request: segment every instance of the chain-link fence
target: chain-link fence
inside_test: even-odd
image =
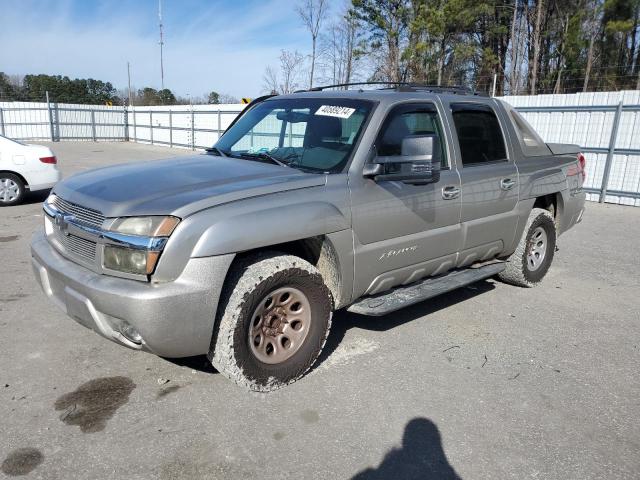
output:
[[[566,95],[521,96],[504,98],[525,116],[547,142],[580,144],[587,158],[587,179],[585,188],[589,200],[640,206],[640,91]],[[213,145],[237,115],[242,111],[243,105],[205,105],[161,107],[136,107],[132,108],[45,103],[0,102],[0,134],[19,140],[36,141],[87,140],[129,141],[193,149],[202,149]],[[272,135],[273,129],[263,131],[256,127],[255,136]],[[302,132],[290,131],[291,141],[299,141]]]

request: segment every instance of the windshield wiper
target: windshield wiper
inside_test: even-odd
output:
[[[205,148],[205,151],[210,154],[212,153],[218,156],[226,157],[228,156],[223,150],[216,147],[207,147],[209,148]]]
[[[280,160],[266,152],[259,152],[255,153],[245,153],[239,154],[244,158],[248,158],[250,159],[255,158],[269,161],[280,166],[289,167],[289,164],[281,160]]]

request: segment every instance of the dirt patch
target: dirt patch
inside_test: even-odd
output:
[[[14,241],[21,237],[15,235],[11,236],[0,236],[0,243],[4,243]]]
[[[20,448],[15,450],[8,455],[2,463],[0,469],[3,473],[9,476],[21,476],[26,475],[32,471],[42,463],[44,456],[38,449],[28,447],[26,448]]]
[[[72,392],[63,395],[57,399],[54,406],[56,410],[64,410],[60,418],[65,424],[79,426],[82,433],[95,433],[104,429],[108,420],[112,417],[119,408],[127,403],[130,395],[136,385],[130,378],[119,376],[95,379],[85,383]]]

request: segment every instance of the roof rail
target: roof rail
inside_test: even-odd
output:
[[[489,96],[485,93],[480,92],[461,86],[452,86],[432,85],[409,82],[393,82],[371,81],[367,82],[357,82],[336,84],[314,87],[307,90],[300,90],[295,93],[321,91],[332,88],[373,85],[381,85],[385,87],[378,90],[395,90],[401,92],[417,92],[440,93],[446,93],[466,95]]]

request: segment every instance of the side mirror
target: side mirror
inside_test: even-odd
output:
[[[436,134],[414,135],[405,137],[402,141],[400,156],[378,156],[374,158],[372,163],[366,165],[363,173],[365,177],[370,177],[377,181],[401,181],[405,183],[418,185],[438,182],[440,178],[441,154],[439,139]]]

